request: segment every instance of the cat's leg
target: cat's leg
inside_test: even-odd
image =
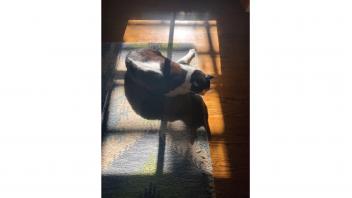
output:
[[[196,49],[190,49],[188,53],[183,57],[177,61],[177,63],[182,64],[186,64],[188,65],[195,56],[196,51],[194,50]]]
[[[196,127],[190,127],[190,134],[191,132],[190,137],[190,141],[191,145],[193,145],[197,137],[197,131]]]
[[[212,137],[209,125],[208,120],[205,121],[205,127],[204,125],[207,134],[208,140],[211,140],[211,136]]]

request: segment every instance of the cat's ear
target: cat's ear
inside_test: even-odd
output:
[[[206,77],[207,80],[210,80],[214,78],[214,76],[208,75]]]

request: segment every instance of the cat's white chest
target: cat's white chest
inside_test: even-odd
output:
[[[192,87],[191,81],[191,77],[192,73],[196,70],[195,68],[190,66],[184,65],[181,64],[182,69],[186,70],[187,72],[185,80],[181,85],[165,94],[166,96],[171,97],[179,95],[183,95],[188,93],[191,92],[191,85]]]
[[[179,95],[182,95],[190,92],[191,88],[191,83],[189,82],[184,82],[184,83],[175,89],[167,93],[166,96],[171,97]]]

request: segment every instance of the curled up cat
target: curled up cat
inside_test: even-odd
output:
[[[138,113],[152,119],[155,118],[165,119],[168,121],[183,120],[191,129],[192,133],[191,143],[193,144],[198,128],[204,126],[209,139],[211,136],[208,120],[208,112],[205,103],[200,95],[210,89],[210,82],[213,77],[207,74],[195,67],[190,65],[191,60],[195,57],[196,50],[192,49],[183,57],[175,62],[165,57],[157,50],[147,48],[145,49],[139,49],[131,51],[127,54],[125,62],[126,63],[127,71],[125,78],[125,87],[126,95],[133,109]],[[132,87],[126,85],[133,85]]]

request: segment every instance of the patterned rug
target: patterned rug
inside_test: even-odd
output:
[[[161,98],[157,99],[153,98],[146,103],[148,96],[144,95],[143,91],[129,86],[126,76],[125,57],[128,51],[136,48],[147,47],[157,48],[166,56],[167,44],[154,44],[132,43],[125,44],[105,43],[103,47],[103,64],[114,64],[114,73],[111,86],[105,89],[111,89],[109,97],[103,97],[109,102],[103,106],[104,118],[102,137],[102,197],[131,198],[138,197],[149,198],[153,197],[170,198],[200,198],[215,197],[210,155],[207,135],[204,127],[193,127],[192,122],[196,122],[195,117],[205,114],[203,99],[197,95],[189,95],[168,99]],[[187,53],[192,46],[187,44],[173,44],[172,59],[177,60]],[[190,64],[196,65],[197,57]],[[193,144],[191,140],[195,136]],[[148,112],[143,112],[146,108]]]

